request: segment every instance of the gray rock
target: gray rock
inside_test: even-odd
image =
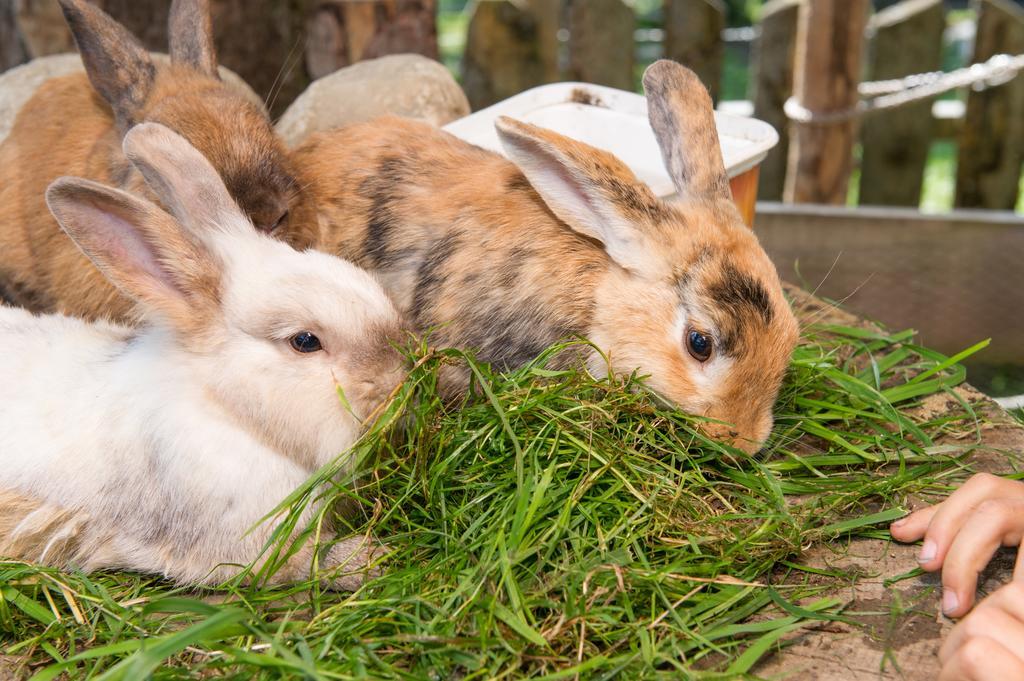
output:
[[[402,54],[364,61],[339,70],[315,81],[291,104],[277,124],[277,130],[287,144],[294,146],[311,133],[371,119],[384,114],[393,114],[422,120],[440,126],[469,114],[470,110],[466,96],[450,73],[442,64],[420,55]]]
[[[0,74],[0,143],[4,140],[12,127],[15,117],[22,106],[46,80],[84,70],[80,56],[76,53],[70,53],[41,57]],[[266,111],[263,101],[241,78],[231,71],[221,66],[220,71],[221,78],[262,109]],[[158,63],[166,63],[168,58],[165,54],[153,53],[154,60]]]

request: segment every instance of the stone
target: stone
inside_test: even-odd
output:
[[[0,74],[0,143],[5,139],[21,106],[31,97],[42,83],[49,79],[66,75],[84,70],[80,56],[76,53],[43,56]],[[220,70],[221,79],[235,88],[265,112],[264,101],[237,75],[221,65]],[[151,53],[156,63],[166,63],[168,59],[167,54]]]
[[[388,56],[361,62],[337,71],[313,82],[288,108],[277,124],[277,131],[287,144],[294,146],[312,133],[367,120],[386,114],[391,114],[418,119],[440,126],[469,114],[470,109],[466,96],[448,70],[440,63],[419,55],[406,54]]]

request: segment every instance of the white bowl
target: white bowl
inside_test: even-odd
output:
[[[495,118],[503,115],[544,127],[613,153],[624,162],[660,197],[674,194],[674,188],[662,161],[660,152],[648,120],[646,98],[635,93],[587,83],[563,82],[536,87],[448,124],[443,129],[469,142],[500,153],[504,153],[494,127]],[[725,165],[731,179],[758,165],[779,139],[773,126],[758,119],[714,112]]]

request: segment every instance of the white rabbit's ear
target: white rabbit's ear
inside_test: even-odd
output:
[[[647,68],[643,76],[643,82],[648,103],[649,119],[662,153],[663,160],[681,199],[685,201],[704,200],[732,200],[714,118],[713,105],[707,90],[693,71],[671,60],[659,60]]]
[[[495,122],[498,135],[508,155],[524,174],[529,183],[556,216],[574,230],[601,243],[612,260],[624,268],[635,271],[643,271],[648,261],[644,236],[633,218],[644,218],[661,209],[656,198],[623,163],[610,154],[550,131],[505,117],[501,117]]]
[[[166,127],[156,123],[144,123],[134,127],[124,136],[123,149],[125,155],[139,170],[152,190],[180,223],[198,238],[203,239],[211,230],[228,231],[240,229],[250,232],[253,228],[226,188],[222,179],[210,162],[183,137]]]
[[[125,192],[79,178],[64,177],[52,182],[46,193],[46,203],[64,230],[110,281],[149,310],[157,312],[180,330],[194,331],[219,312],[220,267],[212,254],[183,230],[172,217],[155,205]]]

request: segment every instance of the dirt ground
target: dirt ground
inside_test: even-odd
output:
[[[763,663],[756,671],[762,677],[792,681],[875,681],[882,680],[933,681],[939,673],[937,654],[943,638],[955,623],[942,615],[940,607],[941,584],[937,575],[925,575],[887,582],[916,568],[918,547],[886,541],[861,539],[837,549],[827,547],[812,549],[800,562],[815,567],[864,575],[836,596],[849,598],[846,612],[859,626],[831,622],[803,632],[788,640],[790,645]],[[982,445],[970,459],[972,470],[1005,473],[1017,469],[1024,449],[1024,428],[990,400],[967,385],[959,388],[960,395],[970,400],[987,419],[981,433]],[[826,322],[865,325],[862,321],[844,312],[828,308],[824,303],[797,289],[789,289],[801,319],[819,318]],[[1008,581],[1012,573],[1015,551],[1003,550],[982,575],[979,596],[992,591]],[[941,394],[925,400],[921,408],[937,415],[956,408],[956,402]]]

